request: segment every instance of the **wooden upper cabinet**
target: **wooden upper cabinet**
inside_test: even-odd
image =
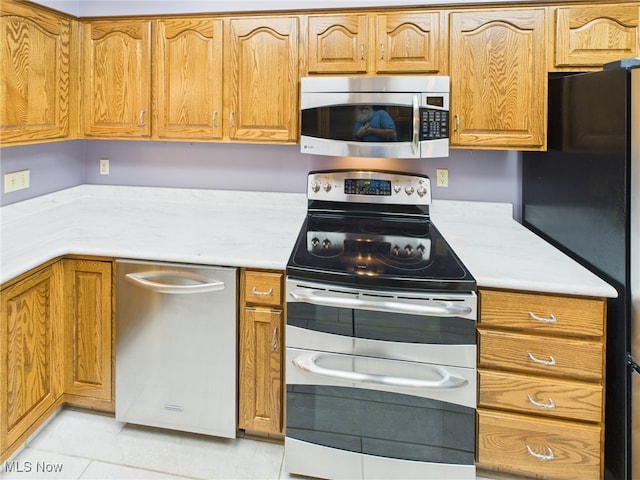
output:
[[[442,43],[440,12],[403,11],[394,13],[378,14],[309,15],[308,20],[308,57],[307,72],[311,74],[363,74],[434,73],[442,71],[441,61]]]
[[[531,8],[456,12],[452,13],[450,19],[451,131],[451,146],[496,149],[540,150],[546,147],[547,74],[545,60],[545,9]]]
[[[184,19],[157,20],[153,55],[154,67],[154,103],[153,114],[155,130],[159,138],[201,139],[202,140],[222,138],[223,107],[222,102],[223,85],[222,80],[223,71],[222,62],[223,58],[222,43],[223,25],[221,19]]]
[[[368,26],[368,18],[367,14],[352,15],[347,14],[343,15],[313,15],[308,17],[308,73],[367,73]]]
[[[0,70],[2,74],[0,85],[0,140],[2,144],[14,143],[26,143],[39,140],[68,137],[69,129],[70,59],[70,39],[71,23],[69,19],[43,10],[37,7],[12,1],[1,1],[0,6]]]
[[[151,64],[151,20],[125,20],[113,19],[111,20],[90,21],[83,23],[84,119],[84,135],[89,136],[104,136],[114,138],[141,138],[150,136]]]
[[[440,12],[423,12],[412,11],[396,13],[375,15],[375,69],[376,73],[440,73],[443,69],[441,64],[446,58],[444,52],[444,37],[441,33],[440,18]]]
[[[297,141],[299,108],[299,94],[298,17],[261,17],[259,18],[235,18],[230,20],[230,27],[225,74],[228,128],[228,136],[231,140],[260,142],[269,141],[293,143]]]
[[[604,63],[635,56],[640,55],[640,3],[630,3],[606,5],[586,5],[555,7],[554,12],[554,40],[553,61],[550,68],[560,70],[591,70],[601,68]]]

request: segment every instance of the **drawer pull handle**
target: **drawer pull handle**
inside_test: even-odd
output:
[[[555,458],[554,455],[553,450],[549,447],[547,447],[547,455],[534,452],[532,448],[528,445],[526,445],[526,446],[528,453],[534,457],[539,459],[545,461],[553,460]]]
[[[255,286],[252,288],[252,292],[254,295],[263,296],[267,296],[272,294],[273,292],[273,288],[268,289],[270,290],[264,291],[257,290]]]
[[[556,361],[554,357],[553,356],[549,356],[549,360],[542,360],[535,357],[532,353],[528,352],[528,357],[533,361],[539,364],[547,366],[552,366],[556,365]]]
[[[530,311],[528,312],[531,318],[535,320],[540,322],[549,324],[558,322],[557,321],[556,316],[552,314],[547,318],[538,316],[532,312]]]
[[[530,403],[535,406],[538,407],[545,409],[552,409],[556,407],[556,405],[552,398],[548,398],[548,403],[539,402],[534,399],[531,395],[532,394],[528,394],[527,398]]]

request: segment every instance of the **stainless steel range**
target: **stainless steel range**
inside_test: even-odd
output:
[[[286,382],[287,386],[285,468],[290,473],[326,478],[440,478],[475,479],[476,335],[477,298],[475,281],[430,220],[431,187],[427,176],[381,171],[333,170],[308,174],[308,213],[287,266]]]

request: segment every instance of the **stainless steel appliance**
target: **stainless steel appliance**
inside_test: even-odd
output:
[[[301,82],[301,152],[322,155],[358,157],[407,158],[447,157],[449,149],[449,77],[442,76],[360,77],[304,77]]]
[[[231,438],[236,437],[236,308],[237,274],[234,268],[213,267],[125,260],[117,260],[116,265],[116,322],[117,326],[116,359],[116,419],[120,421]]]
[[[607,356],[605,414],[605,480],[640,479],[640,332],[640,58],[629,59],[606,66],[604,71],[552,79],[549,84],[549,151],[539,153],[525,153],[523,163],[523,223],[600,276],[617,289],[618,297],[608,302],[606,352]]]
[[[391,172],[338,170],[326,172],[311,172],[308,177],[308,212],[287,266],[286,382],[287,386],[285,456],[285,469],[291,473],[326,478],[442,478],[475,479],[476,335],[477,298],[475,281],[429,219],[431,191],[429,177]]]

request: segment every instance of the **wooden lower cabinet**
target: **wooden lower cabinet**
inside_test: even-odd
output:
[[[605,337],[606,299],[482,289],[479,296],[480,312],[478,324],[478,424],[477,461],[480,468],[512,472],[527,476],[569,480],[594,480],[602,478],[603,464]]]
[[[64,402],[113,412],[112,389],[112,262],[108,260],[62,259],[33,270],[4,285],[0,291],[0,412],[0,462],[7,458]]]
[[[112,365],[113,339],[112,330],[113,326],[112,315],[112,261],[66,259],[62,261],[64,273],[64,371],[65,375],[64,390],[67,402],[84,406],[112,410]]]
[[[284,354],[284,314],[282,297],[284,274],[280,272],[254,271],[243,270],[241,274],[241,297],[239,355],[239,428],[260,433],[279,435],[283,433],[283,381],[282,366]]]
[[[59,264],[53,264],[36,271],[0,291],[1,300],[0,313],[2,319],[0,335],[0,459],[4,460],[14,449],[18,447],[59,404],[62,392],[62,377],[60,355],[61,336],[59,291],[60,285]]]

